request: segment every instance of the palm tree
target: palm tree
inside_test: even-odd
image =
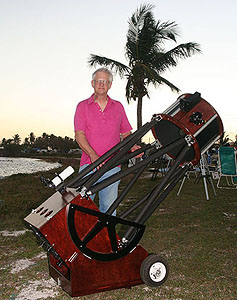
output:
[[[13,137],[13,140],[14,144],[20,144],[21,140],[21,139],[19,134],[15,134]]]
[[[32,144],[34,144],[35,140],[35,136],[33,132],[31,132],[29,137],[31,145]]]
[[[45,139],[48,137],[47,133],[44,132],[42,135],[42,138]]]
[[[220,147],[221,146],[229,145],[230,139],[228,135],[227,136],[225,132],[224,131],[219,140]]]
[[[29,137],[25,137],[24,142],[25,145],[29,145]]]
[[[179,88],[160,75],[171,67],[176,67],[179,59],[188,57],[201,51],[198,43],[192,42],[181,44],[167,51],[163,47],[164,43],[168,41],[176,42],[176,38],[178,35],[178,28],[176,22],[162,22],[159,20],[156,22],[152,12],[154,5],[145,4],[140,6],[129,20],[129,27],[127,35],[127,40],[125,48],[125,56],[128,60],[128,66],[115,60],[100,56],[91,54],[88,62],[90,66],[103,65],[109,67],[121,76],[121,78],[126,77],[127,81],[126,90],[126,97],[129,104],[131,99],[137,101],[137,128],[142,127],[142,101],[144,96],[149,97],[148,86],[152,83],[155,87],[161,84],[165,84],[173,91],[179,92]]]
[[[7,141],[6,138],[3,138],[1,144],[3,147],[5,145]]]

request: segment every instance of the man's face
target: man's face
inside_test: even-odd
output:
[[[112,82],[109,82],[109,75],[107,73],[103,72],[97,72],[94,80],[91,81],[92,87],[94,88],[95,94],[100,95],[107,95],[108,90],[111,88]]]

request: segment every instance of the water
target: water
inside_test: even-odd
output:
[[[18,158],[0,157],[0,179],[15,174],[29,174],[41,171],[47,171],[52,169],[61,167],[62,165],[59,163],[46,162],[46,161],[40,159],[26,158]]]

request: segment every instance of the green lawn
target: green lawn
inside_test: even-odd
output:
[[[178,186],[176,187],[147,222],[145,233],[140,243],[148,252],[160,254],[168,260],[170,268],[169,277],[165,284],[158,288],[151,288],[144,285],[136,286],[130,289],[123,289],[86,296],[79,299],[129,299],[133,300],[137,299],[148,300],[154,299],[187,300],[193,299],[197,300],[202,299],[206,300],[237,299],[237,190],[216,189],[217,194],[215,198],[209,186],[210,200],[206,200],[202,180],[194,184],[194,177],[186,180],[180,196],[176,197]],[[0,234],[0,299],[6,300],[39,299],[71,299],[49,276],[48,271],[47,259],[43,250],[39,245],[32,233],[28,231],[18,237]],[[30,212],[32,208],[36,208],[54,192],[43,186],[39,179],[42,174],[33,175],[15,175],[0,181],[0,231],[17,231],[26,229],[23,220]],[[141,197],[142,193],[152,188],[160,179],[153,181],[149,178],[145,177],[140,179],[137,186],[129,193],[127,200],[133,201]],[[62,160],[63,168],[70,164],[78,168],[76,160]],[[54,170],[43,174],[52,179]],[[126,180],[121,180],[121,188]]]

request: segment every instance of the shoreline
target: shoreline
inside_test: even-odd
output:
[[[31,163],[28,167],[31,169],[30,171],[24,170],[25,171],[21,170],[20,171],[19,173],[17,169],[14,173],[8,175],[4,175],[0,173],[0,180],[8,179],[12,176],[21,175],[28,175],[40,173],[53,172],[54,170],[63,169],[70,165],[74,165],[74,168],[79,169],[80,159],[79,157],[69,157],[57,156],[52,157],[50,156],[32,157],[34,156],[28,157],[1,157],[0,155],[0,162],[4,163],[5,162],[11,164],[9,165],[14,164],[14,160],[18,159],[24,159],[28,160],[25,162],[29,163],[29,159],[36,160],[37,160],[37,163],[42,162],[49,164],[44,167],[44,166],[39,169],[32,170],[32,169]],[[23,167],[27,169],[27,166]]]

